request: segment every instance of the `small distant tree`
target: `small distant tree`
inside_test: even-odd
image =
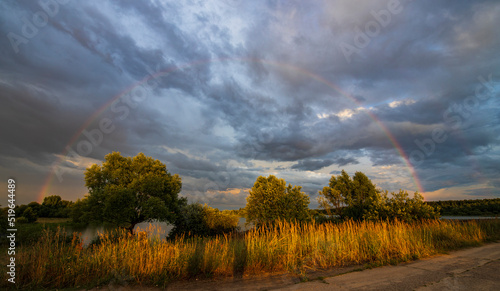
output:
[[[295,221],[304,221],[310,218],[308,211],[309,200],[309,196],[302,192],[300,186],[294,186],[290,184],[286,187],[286,181],[271,175],[267,178],[262,176],[258,177],[252,188],[249,192],[245,209],[247,221],[249,223],[253,223],[258,226],[274,222],[278,220]]]
[[[123,157],[119,152],[114,152],[106,156],[102,166],[95,164],[88,168],[85,173],[85,180],[89,193],[85,199],[79,202],[78,206],[73,211],[73,220],[98,223],[107,222],[127,229],[132,232],[136,224],[145,221],[156,220],[170,222],[174,222],[179,214],[181,209],[186,203],[187,199],[179,197],[182,185],[181,178],[177,175],[171,175],[163,163],[141,153],[134,157]]]

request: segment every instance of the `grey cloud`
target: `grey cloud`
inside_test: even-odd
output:
[[[291,167],[291,169],[303,170],[308,171],[314,171],[329,166],[335,162],[332,160],[301,160],[296,164]]]
[[[351,164],[360,164],[355,158],[351,157],[343,158],[345,157],[337,157],[333,159],[328,159],[320,160],[314,159],[302,160],[292,166],[291,169],[301,170],[306,171],[313,171],[318,170],[331,165],[334,164],[338,165],[340,167],[345,166]]]
[[[491,198],[498,198],[499,195],[500,197],[500,190],[493,188],[478,188],[480,189],[467,190],[466,193],[467,195],[476,196],[478,200],[480,198],[486,198],[484,199]]]
[[[435,144],[434,151],[415,167],[425,188],[431,190],[487,183],[496,186],[498,181],[496,158],[500,139],[498,91],[476,105],[467,117],[461,117],[460,129],[452,129],[444,114],[456,105],[462,105],[473,95],[480,76],[493,75],[494,86],[498,89],[500,39],[497,35],[499,4],[495,1],[402,1],[403,11],[391,17],[391,22],[348,62],[338,47],[343,42],[352,43],[356,26],[362,27],[373,18],[369,11],[384,9],[387,0],[362,3],[338,2],[219,2],[217,7],[179,2],[70,2],[41,30],[15,53],[7,40],[0,44],[0,132],[10,138],[1,140],[0,158],[9,166],[16,159],[25,159],[49,173],[51,164],[81,127],[88,121],[87,130],[96,129],[101,118],[110,118],[116,128],[88,156],[97,159],[114,150],[133,156],[140,151],[161,159],[174,171],[184,177],[183,193],[202,198],[209,189],[217,193],[208,200],[223,205],[244,203],[244,194],[230,196],[224,191],[231,188],[250,188],[258,176],[275,170],[314,195],[329,179],[304,177],[304,171],[317,171],[330,165],[361,167],[376,171],[382,166],[401,165],[403,161],[395,147],[394,139],[407,155],[422,150],[416,142],[431,139],[434,128],[446,129],[447,141]],[[34,1],[2,2],[0,35],[13,31],[20,33],[23,15],[29,16],[42,8]],[[129,110],[126,119],[110,109],[108,102],[131,89],[152,73],[156,76],[149,81],[148,100]],[[278,163],[274,168],[257,166],[255,160]],[[352,117],[340,116],[346,110],[354,110]],[[391,101],[412,101],[390,107]],[[67,186],[60,184],[60,190],[69,192]],[[403,186],[398,179],[391,187]],[[108,109],[94,117],[106,104]],[[86,138],[80,135],[75,144]]]

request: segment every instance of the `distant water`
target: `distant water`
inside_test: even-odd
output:
[[[441,216],[440,219],[449,220],[467,220],[484,219],[494,219],[498,217],[493,217],[475,216]]]

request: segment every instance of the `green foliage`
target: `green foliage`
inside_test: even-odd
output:
[[[44,198],[42,205],[37,202],[31,202],[27,205],[20,205],[15,208],[17,216],[22,216],[25,210],[29,207],[35,212],[38,217],[63,218],[69,218],[70,209],[72,205],[72,201],[62,200],[60,196],[56,195],[52,195]]]
[[[169,236],[173,238],[180,235],[195,236],[212,236],[232,232],[238,229],[238,223],[239,217],[233,214],[210,207],[206,205],[202,205],[197,203],[187,205],[183,208],[175,223],[175,226],[170,233]]]
[[[42,203],[42,205],[55,208],[62,206],[62,200],[60,196],[56,195],[53,195],[45,197]]]
[[[28,223],[32,223],[36,222],[36,221],[38,217],[37,213],[30,207],[27,207],[24,211],[22,215],[26,219]]]
[[[20,204],[22,205],[16,205],[15,207],[15,211],[16,217],[21,217],[24,212],[27,208],[28,206],[24,204]]]
[[[495,216],[500,215],[500,198],[493,199],[464,200],[437,201],[429,202],[425,203],[431,206],[440,208],[441,215],[458,216]]]
[[[406,191],[401,190],[397,193],[391,193],[391,197],[388,196],[388,192],[377,190],[375,186],[367,176],[360,172],[356,172],[352,180],[343,169],[342,172],[338,177],[332,176],[328,187],[324,187],[319,196],[318,201],[321,207],[326,210],[329,215],[335,214],[343,219],[366,220],[390,220],[397,219],[403,221],[410,221],[422,219],[433,219],[439,217],[439,212],[432,207],[424,203],[423,196],[416,192],[411,199]]]
[[[79,199],[75,202],[71,208],[70,217],[74,223],[82,223],[92,220],[88,217],[90,210],[88,204],[88,197],[86,197],[82,199]]]
[[[52,195],[44,198],[43,202],[39,208],[39,217],[69,217],[70,209],[72,202],[64,200],[62,200],[60,196],[56,195]]]
[[[52,195],[44,198],[43,203],[39,204],[38,202],[31,202],[27,205],[20,205],[15,207],[16,216],[23,216],[24,211],[30,207],[37,217],[62,218],[68,218],[70,213],[73,202],[65,200],[62,200],[60,196],[56,195]]]
[[[374,220],[391,220],[395,219],[408,222],[425,219],[435,219],[439,218],[439,211],[424,203],[423,196],[416,192],[414,193],[414,197],[410,198],[408,192],[401,190],[397,193],[392,192],[389,198],[387,190],[373,203],[363,215],[363,219]]]
[[[29,202],[27,206],[32,208],[33,210],[37,215],[38,216],[40,216],[41,209],[42,205],[35,201],[33,202]]]
[[[273,223],[278,220],[293,221],[307,221],[310,217],[308,210],[309,198],[305,193],[301,192],[301,186],[286,185],[286,181],[271,175],[267,178],[262,176],[258,177],[247,198],[247,204],[245,209],[246,213],[247,222],[253,223],[257,226]]]
[[[327,214],[330,216],[335,215],[340,216],[341,214],[342,195],[338,190],[331,187],[324,187],[322,191],[319,192],[318,202],[321,208],[325,209]],[[332,175],[332,180],[334,177]]]
[[[343,218],[349,218],[357,220],[362,219],[364,214],[372,208],[373,204],[378,202],[380,196],[380,192],[366,175],[361,172],[356,172],[352,179],[349,176],[343,169],[341,173],[338,177],[332,176],[329,182],[329,186],[320,191],[318,201],[321,207],[325,209],[329,215],[337,215]]]
[[[141,153],[134,157],[123,157],[119,152],[114,152],[106,156],[102,166],[95,164],[88,168],[85,173],[85,180],[89,193],[87,197],[77,202],[73,208],[71,215],[75,222],[107,222],[123,228],[128,228],[131,232],[135,225],[140,222],[154,220],[174,222],[179,214],[181,209],[186,203],[186,199],[178,197],[182,185],[181,178],[177,175],[171,175],[167,170],[165,164]]]

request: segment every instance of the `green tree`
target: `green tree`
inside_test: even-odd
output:
[[[318,202],[320,207],[326,210],[327,215],[332,216],[332,215],[341,216],[342,195],[338,190],[331,187],[325,186],[322,191],[319,191]]]
[[[331,209],[335,209],[338,214],[344,219],[367,220],[391,220],[396,219],[404,221],[410,221],[422,219],[434,219],[439,217],[439,211],[429,205],[424,203],[423,196],[416,192],[411,199],[406,191],[401,190],[397,193],[392,192],[389,197],[388,191],[383,191],[378,190],[368,177],[361,172],[356,172],[352,180],[344,170],[338,177],[332,176],[328,187],[324,187],[319,193],[318,201],[321,207],[325,208],[329,214],[332,213]]]
[[[386,208],[388,213],[387,215],[389,219],[396,219],[406,221],[410,221],[424,219],[434,219],[439,218],[439,209],[436,209],[433,207],[424,203],[424,199],[422,195],[417,192],[414,193],[414,197],[410,198],[409,194],[405,190],[401,190],[397,193],[391,193],[392,197],[388,199]]]
[[[22,216],[26,218],[27,222],[30,223],[36,222],[37,218],[38,217],[36,212],[30,207],[27,207],[24,211],[22,215]]]
[[[70,208],[72,205],[71,201],[64,200],[58,195],[52,195],[44,198],[44,199],[41,205],[36,205],[35,202],[30,203],[29,206],[36,210],[40,217],[69,217]]]
[[[309,197],[305,193],[301,192],[301,186],[286,185],[286,181],[271,175],[267,178],[262,176],[258,177],[249,193],[250,194],[247,198],[247,204],[245,209],[247,222],[253,223],[257,226],[275,222],[277,220],[281,220],[294,221],[292,220],[303,221],[308,220],[310,216],[308,212]]]
[[[319,193],[318,201],[321,207],[327,210],[327,213],[331,214],[335,214],[345,218],[362,219],[364,214],[372,207],[374,203],[378,203],[380,199],[380,192],[367,176],[361,172],[356,172],[352,179],[343,169],[341,174],[337,176],[332,175],[328,187],[324,187]]]
[[[57,208],[61,206],[62,206],[62,198],[58,195],[50,195],[52,196],[48,196],[44,197],[42,204],[43,205],[53,208]]]
[[[73,219],[77,221],[92,222],[107,222],[128,229],[132,232],[136,224],[145,221],[157,220],[161,221],[174,222],[181,209],[186,203],[186,199],[178,197],[182,186],[181,178],[176,174],[171,176],[166,167],[161,161],[148,157],[141,153],[134,157],[124,157],[118,152],[114,152],[105,156],[102,166],[95,164],[88,168],[85,173],[85,184],[89,191],[88,197],[78,203],[77,210],[73,210]]]
[[[82,199],[77,199],[77,201],[72,205],[70,214],[70,218],[76,223],[82,223],[87,222],[91,220],[88,216],[90,214],[90,210],[88,206],[88,197],[86,197]]]

